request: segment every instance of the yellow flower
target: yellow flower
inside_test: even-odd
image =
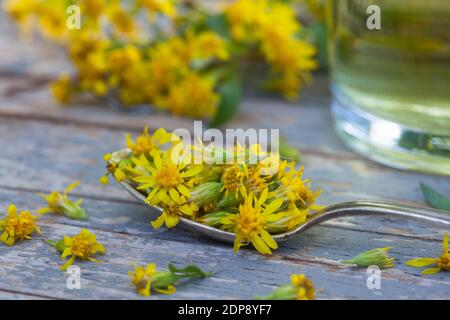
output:
[[[160,146],[169,142],[172,140],[172,134],[167,132],[164,128],[160,128],[151,135],[148,132],[148,127],[145,127],[143,133],[138,137],[137,137],[135,143],[131,138],[130,134],[126,134],[126,143],[128,148],[132,151],[135,156],[139,156],[142,154],[148,154],[155,150],[160,150]]]
[[[292,274],[291,277],[291,284],[281,286],[275,289],[270,295],[259,298],[266,300],[311,300],[315,299],[315,291],[314,286],[312,281],[303,274]]]
[[[211,273],[201,271],[201,269],[194,265],[189,265],[180,270],[170,263],[168,266],[169,271],[158,271],[155,263],[150,263],[145,268],[142,266],[136,266],[134,270],[128,273],[132,283],[134,284],[139,294],[147,297],[151,295],[151,291],[152,289],[159,293],[168,294],[172,294],[176,292],[176,288],[174,286],[180,279],[193,279],[211,276]]]
[[[172,200],[165,194],[161,200],[163,203],[162,208],[163,210],[161,215],[155,220],[151,222],[152,227],[156,229],[161,227],[165,222],[166,228],[171,228],[177,225],[179,221],[179,216],[186,216],[193,220],[195,212],[199,210],[198,206],[193,202],[187,202],[185,196],[179,196],[177,201]]]
[[[298,38],[297,34],[301,27],[297,19],[294,11],[289,4],[263,0],[239,0],[234,2],[224,11],[230,25],[232,37],[237,41],[255,46],[255,42],[259,46],[259,50],[268,64],[272,66],[272,70],[274,74],[274,79],[268,83],[267,88],[280,91],[289,99],[293,99],[297,97],[302,84],[310,78],[310,71],[317,68],[317,63],[313,58],[315,54],[314,46],[305,41]]]
[[[87,215],[85,211],[81,206],[83,199],[80,199],[74,202],[68,198],[68,193],[72,190],[79,185],[80,181],[76,181],[65,189],[63,194],[55,191],[47,195],[43,194],[38,194],[48,202],[48,207],[44,207],[37,210],[37,213],[44,214],[50,212],[62,214],[72,219],[87,219]]]
[[[283,202],[283,199],[278,199],[270,203],[265,205],[269,191],[266,188],[262,193],[259,199],[251,192],[247,197],[244,193],[244,203],[239,206],[239,212],[236,214],[230,214],[220,220],[226,229],[236,233],[234,244],[234,251],[237,252],[241,246],[247,245],[250,241],[259,253],[266,254],[272,254],[271,249],[277,249],[278,246],[270,234],[266,231],[267,223],[279,217],[274,212],[279,209]]]
[[[359,267],[368,267],[372,265],[376,265],[382,268],[389,268],[393,266],[394,257],[393,259],[387,254],[393,247],[387,247],[383,248],[377,248],[361,253],[349,260],[344,260],[340,262],[347,264],[353,264]]]
[[[121,5],[119,0],[119,2],[115,2],[107,7],[107,15],[109,19],[119,33],[124,34],[130,36],[135,36],[136,32],[134,20],[132,15],[125,10]]]
[[[139,0],[139,3],[145,7],[146,7],[149,12],[150,19],[152,20],[155,18],[156,14],[162,14],[168,17],[173,18],[175,17],[177,12],[176,9],[175,5],[172,0]]]
[[[64,236],[63,240],[62,240],[54,245],[58,250],[62,251],[61,259],[63,260],[70,256],[68,261],[62,266],[61,265],[61,270],[65,270],[71,265],[72,265],[76,258],[83,260],[87,260],[95,262],[102,262],[91,257],[97,253],[100,254],[104,254],[105,250],[104,246],[100,243],[97,242],[96,235],[91,233],[86,229],[83,228],[80,233],[74,236],[75,237]]]
[[[71,82],[70,76],[66,74],[64,74],[60,76],[60,77],[57,81],[53,82],[51,86],[51,90],[54,97],[57,101],[63,104],[66,104],[70,102],[71,96],[72,95]]]
[[[191,195],[188,189],[185,185],[185,182],[202,171],[202,165],[193,165],[189,166],[182,160],[175,163],[172,158],[173,156],[174,148],[169,148],[164,154],[162,158],[159,152],[152,152],[153,164],[149,163],[144,156],[140,158],[142,164],[149,174],[138,176],[132,179],[139,184],[138,190],[142,190],[151,189],[147,197],[147,202],[153,205],[157,205],[161,202],[170,205],[172,201],[178,203],[181,195],[189,199]],[[178,152],[174,154],[178,157]]]
[[[7,245],[12,246],[18,240],[27,240],[31,239],[31,234],[36,231],[40,235],[40,231],[36,224],[36,217],[32,215],[29,211],[22,211],[18,216],[17,210],[15,205],[11,204],[8,209],[7,214],[7,218],[0,220],[0,231],[4,231],[0,237],[0,240]]]
[[[106,154],[105,154],[103,158],[107,163],[107,171],[103,176],[99,178],[99,182],[105,185],[109,184],[109,180],[108,178],[109,174],[113,174],[116,180],[118,181],[122,181],[126,179],[126,174],[124,171],[124,166],[125,168],[124,162],[120,161],[117,162],[114,158],[112,154],[108,153]]]
[[[191,53],[193,58],[196,59],[201,58],[205,59],[212,58],[217,58],[221,60],[228,60],[230,55],[226,43],[222,37],[215,33],[210,31],[206,31],[198,34],[190,33],[188,35],[188,42],[191,46]]]
[[[102,13],[105,8],[105,0],[81,0],[80,3],[80,11],[87,16],[93,19],[97,19]]]
[[[419,258],[410,260],[406,262],[406,265],[414,267],[425,267],[431,265],[435,265],[435,267],[426,269],[421,272],[423,274],[433,274],[437,273],[441,271],[450,271],[450,254],[448,244],[448,233],[445,233],[442,244],[442,255],[437,258]]]
[[[314,286],[311,280],[308,278],[303,274],[293,274],[295,275],[291,275],[291,283],[294,288],[298,290],[297,295],[297,300],[313,300],[315,297],[315,293]]]
[[[225,192],[225,197],[229,194],[233,195],[237,198],[241,189],[244,188],[249,191],[257,195],[261,194],[268,185],[267,181],[268,177],[261,174],[261,163],[254,165],[233,165],[226,168],[225,169],[222,175],[222,179],[223,185],[222,190],[226,191]]]
[[[179,83],[170,87],[169,92],[167,96],[158,98],[155,102],[158,106],[168,110],[176,115],[183,115],[198,118],[212,117],[215,114],[220,98],[218,94],[214,90],[215,82],[211,79],[203,77],[195,73],[191,72]]]

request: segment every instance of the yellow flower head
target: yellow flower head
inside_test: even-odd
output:
[[[425,267],[431,265],[435,265],[435,267],[424,270],[420,273],[425,274],[433,274],[437,273],[441,271],[450,271],[450,255],[448,243],[448,233],[445,233],[443,238],[442,245],[442,255],[437,258],[419,258],[410,260],[406,262],[406,265],[414,267]]]
[[[61,268],[61,270],[65,270],[71,265],[72,265],[76,258],[83,260],[87,260],[95,262],[99,262],[100,261],[91,257],[97,253],[102,254],[106,253],[103,244],[97,242],[96,235],[91,233],[86,229],[83,228],[79,234],[74,236],[75,237],[64,236],[63,243],[61,259],[65,259],[70,256],[70,258]]]
[[[129,277],[131,278],[131,282],[135,285],[137,290],[140,295],[145,296],[150,296],[151,292],[152,277],[157,273],[156,264],[152,263],[146,266],[145,268],[141,266],[136,266],[134,271],[129,271]]]
[[[157,99],[156,104],[163,108],[168,110],[177,115],[183,115],[198,118],[204,118],[213,116],[215,114],[220,98],[218,94],[214,90],[215,82],[211,79],[203,77],[196,73],[190,72],[183,80],[176,85],[171,86],[168,95]]]
[[[48,206],[38,209],[36,213],[43,214],[50,212],[62,214],[72,219],[87,219],[87,215],[85,211],[81,206],[83,199],[80,199],[74,202],[69,199],[68,194],[69,192],[79,185],[80,181],[76,181],[65,189],[63,194],[55,191],[47,195],[43,194],[38,194],[48,202]]]
[[[267,296],[260,298],[267,300],[311,300],[315,299],[315,290],[312,281],[303,274],[292,274],[291,277],[291,284],[283,285],[275,289],[272,293]]]
[[[134,23],[133,17],[130,13],[126,11],[126,9],[121,6],[120,2],[114,2],[107,7],[107,15],[110,21],[113,25],[118,33],[130,36],[132,37],[135,36],[136,30],[135,21]]]
[[[62,74],[59,79],[52,83],[51,89],[54,97],[57,101],[63,104],[66,104],[70,102],[71,97],[72,93],[71,82],[70,76],[66,74]]]
[[[174,286],[180,279],[193,279],[211,276],[212,273],[202,271],[201,269],[194,265],[188,265],[181,269],[178,268],[171,264],[168,265],[168,271],[158,271],[155,263],[150,263],[145,267],[136,265],[134,270],[128,273],[132,283],[134,284],[139,294],[143,296],[150,296],[152,289],[159,293],[167,294],[171,294],[175,293],[176,289]]]
[[[165,129],[161,128],[157,129],[151,136],[148,132],[148,127],[145,127],[143,133],[138,137],[137,137],[135,143],[131,138],[129,134],[126,135],[126,143],[128,148],[132,151],[135,156],[138,156],[142,154],[147,154],[155,150],[160,150],[160,146],[167,143],[171,141],[172,137],[172,134],[168,133]]]
[[[185,184],[189,179],[202,171],[202,165],[194,165],[188,166],[185,161],[178,159],[176,163],[172,158],[177,155],[176,148],[169,148],[164,154],[162,158],[159,152],[152,153],[153,157],[153,163],[150,163],[143,155],[139,159],[141,165],[149,172],[147,174],[135,177],[133,180],[139,184],[138,190],[152,190],[148,193],[147,202],[153,205],[158,205],[161,201],[169,206],[172,202],[179,203],[181,195],[189,199],[191,196],[189,191]]]
[[[147,8],[149,14],[150,20],[154,20],[156,16],[156,14],[161,14],[171,18],[173,18],[177,15],[176,7],[173,0],[139,0],[139,3],[146,8]]]
[[[191,47],[192,53],[192,58],[196,59],[200,59],[217,58],[221,60],[228,60],[230,55],[225,41],[222,37],[215,33],[210,31],[206,31],[198,34],[190,33],[189,32],[187,40]]]
[[[40,231],[36,224],[36,217],[32,215],[29,211],[23,211],[17,214],[17,210],[15,205],[11,204],[8,209],[7,214],[7,218],[0,220],[0,231],[4,231],[0,237],[0,240],[7,245],[12,246],[18,240],[27,240],[31,239],[31,234],[36,231],[40,235]]]
[[[278,199],[268,204],[265,204],[268,195],[268,191],[266,188],[262,193],[259,199],[251,192],[248,196],[244,194],[244,203],[239,206],[239,212],[236,214],[230,214],[221,219],[225,229],[233,231],[236,235],[234,243],[234,251],[237,252],[242,245],[247,245],[250,241],[259,253],[266,254],[272,254],[271,249],[276,249],[278,246],[266,229],[267,223],[279,217],[274,212],[279,209],[283,202],[283,199]]]
[[[314,286],[312,282],[312,281],[303,274],[294,274],[292,275],[291,276],[291,283],[294,288],[297,289],[297,300],[313,300],[315,297],[315,293]]]
[[[161,215],[154,221],[151,222],[153,228],[160,228],[165,222],[166,228],[171,228],[177,225],[179,221],[179,216],[186,216],[193,220],[195,212],[199,210],[198,206],[193,202],[187,202],[185,196],[179,196],[176,202],[166,195],[162,197],[166,199],[162,199],[163,205],[162,204],[163,211]]]

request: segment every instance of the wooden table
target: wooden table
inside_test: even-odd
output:
[[[79,299],[139,299],[127,276],[131,263],[142,264],[153,262],[164,268],[169,261],[179,265],[194,263],[207,270],[217,270],[213,277],[179,286],[177,293],[171,296],[155,295],[151,299],[247,299],[268,293],[277,286],[288,282],[291,273],[306,273],[321,290],[318,299],[375,299],[450,298],[450,278],[448,272],[426,277],[421,275],[419,270],[405,266],[403,262],[414,257],[439,255],[444,231],[424,225],[385,218],[348,218],[336,220],[314,228],[296,239],[283,244],[272,256],[264,257],[251,249],[245,249],[234,255],[229,245],[202,238],[178,228],[153,230],[149,224],[155,213],[150,208],[140,205],[115,183],[103,188],[97,181],[104,171],[103,153],[123,147],[125,132],[139,133],[145,125],[170,129],[193,126],[192,121],[142,109],[126,111],[100,105],[75,105],[62,109],[53,102],[48,90],[48,82],[69,66],[60,52],[39,42],[19,42],[15,28],[8,24],[4,16],[0,16],[0,181],[0,201],[1,215],[5,214],[8,205],[13,202],[21,209],[34,210],[45,204],[35,193],[62,189],[75,180],[80,180],[82,185],[73,192],[73,197],[83,197],[90,219],[84,222],[50,214],[43,217],[39,221],[44,237],[56,240],[65,234],[74,235],[84,226],[97,234],[107,251],[104,263],[77,263],[82,272],[81,290],[66,289],[67,275],[58,269],[62,262],[58,254],[38,237],[11,247],[0,244],[0,298],[11,299]],[[314,85],[305,91],[299,103],[290,104],[270,96],[248,96],[243,103],[240,114],[228,127],[280,128],[289,141],[300,149],[306,176],[313,178],[314,186],[325,190],[319,200],[323,204],[365,199],[387,200],[405,204],[424,205],[419,186],[421,180],[450,195],[450,178],[394,170],[372,162],[346,149],[334,134],[329,108],[330,97],[325,76],[316,74]],[[349,258],[362,251],[392,245],[392,256],[396,258],[396,267],[382,271],[381,290],[368,290],[366,270],[343,266],[338,260]]]

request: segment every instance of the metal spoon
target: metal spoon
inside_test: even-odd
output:
[[[287,240],[295,236],[320,223],[337,218],[349,216],[389,216],[425,222],[442,227],[450,227],[450,214],[444,211],[432,209],[407,206],[402,206],[389,203],[366,201],[355,201],[353,202],[347,202],[329,206],[323,210],[312,215],[305,222],[294,229],[283,233],[272,235],[273,238],[278,242]],[[180,226],[197,234],[217,240],[227,242],[234,242],[235,234],[199,223],[186,218],[180,217]],[[120,184],[131,194],[143,203],[145,203],[146,197],[125,181],[120,182]],[[161,212],[163,210],[158,207],[153,207]]]

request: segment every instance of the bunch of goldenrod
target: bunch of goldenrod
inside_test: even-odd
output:
[[[178,115],[186,115],[198,118],[213,118],[214,124],[228,120],[239,103],[241,76],[248,74],[247,68],[252,66],[266,74],[264,83],[258,84],[270,89],[280,91],[286,98],[296,98],[303,84],[310,79],[310,71],[318,67],[314,59],[315,49],[301,34],[301,25],[292,6],[288,2],[272,0],[239,0],[233,1],[213,12],[206,9],[196,1],[188,0],[110,0],[48,0],[7,0],[3,7],[25,32],[30,32],[36,24],[44,35],[56,41],[66,49],[76,71],[74,75],[63,74],[51,87],[57,101],[68,103],[77,93],[88,92],[96,96],[119,100],[124,105],[150,104]],[[78,5],[80,10],[80,29],[71,29],[67,26],[76,18],[76,11],[67,11],[71,5]]]
[[[231,150],[202,145],[201,151],[197,146],[188,145],[175,135],[159,129],[151,136],[147,129],[134,141],[127,135],[128,148],[105,156],[108,170],[100,181],[106,184],[108,175],[112,173],[119,182],[125,180],[146,196],[146,202],[150,205],[162,208],[162,214],[150,224],[156,229],[164,225],[170,228],[176,226],[181,217],[189,219],[236,234],[233,250],[238,251],[240,247],[251,243],[261,254],[270,254],[278,246],[271,235],[294,229],[305,221],[312,211],[321,208],[314,203],[319,192],[311,190],[309,180],[302,178],[303,168],[295,169],[295,162],[279,161],[278,155],[262,152],[260,145],[253,145],[248,148],[238,145]],[[196,152],[202,156],[196,159]]]

